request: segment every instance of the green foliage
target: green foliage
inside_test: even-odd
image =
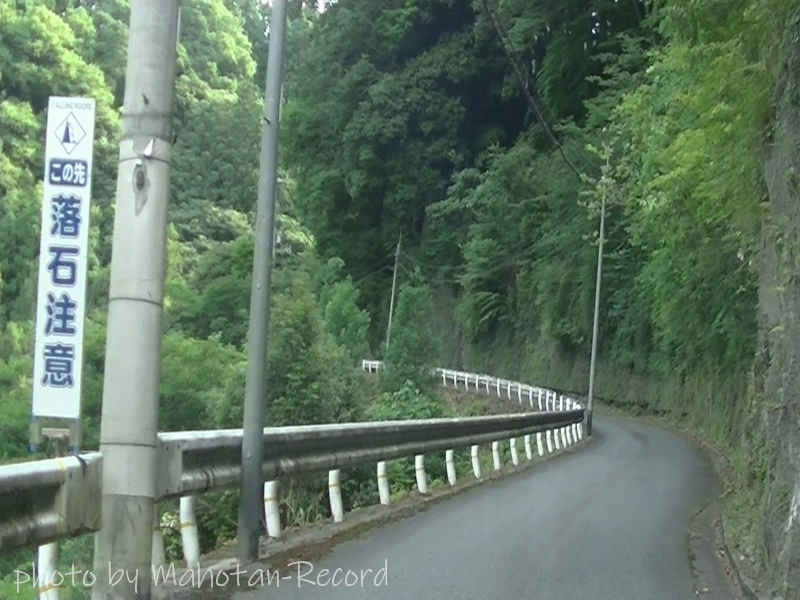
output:
[[[408,382],[422,390],[430,390],[433,381],[432,370],[439,351],[437,338],[433,326],[434,305],[432,292],[429,286],[406,284],[402,285],[398,294],[396,312],[393,319],[391,336],[385,358],[385,367],[380,376],[381,389],[390,392],[399,390]]]
[[[222,405],[230,405],[229,410],[240,410],[241,405],[232,407],[229,403],[234,399],[229,395],[234,387],[244,388],[243,369],[246,357],[236,349],[219,342],[217,337],[201,340],[195,339],[179,333],[168,333],[163,338],[162,347],[159,428],[163,430],[194,430],[208,428],[214,421],[212,415]]]
[[[324,329],[336,342],[346,350],[353,365],[359,366],[363,358],[367,356],[369,351],[368,334],[370,319],[369,314],[358,307],[359,292],[350,279],[333,283],[325,295],[328,298],[324,309]]]
[[[339,345],[323,328],[321,312],[313,292],[310,277],[301,274],[292,280],[289,287],[275,296],[271,312],[270,326],[273,333],[270,337],[267,371],[268,423],[274,425],[325,423],[353,420],[356,414],[360,384],[353,362],[346,349]]]
[[[716,439],[732,436],[742,399],[732,390],[729,403],[699,401],[703,381],[737,380],[750,368],[756,334],[758,240],[765,189],[760,150],[772,134],[771,93],[783,61],[779,49],[793,0],[660,0],[656,3],[513,0],[492,3],[531,81],[526,85],[538,108],[531,108],[480,1],[412,0],[388,3],[340,0],[319,14],[303,1],[291,5],[281,141],[281,173],[266,384],[269,425],[444,416],[446,407],[430,393],[430,369],[440,363],[443,345],[453,349],[447,361],[476,361],[499,376],[534,367],[553,379],[588,354],[591,337],[600,199],[607,203],[600,319],[599,357],[612,370],[667,381],[671,407],[699,421],[713,414]],[[242,421],[263,82],[267,56],[265,31],[271,9],[250,0],[196,0],[183,7],[174,128],[175,142],[164,306],[160,426],[169,429],[240,426]],[[124,87],[128,2],[0,0],[0,61],[2,72],[0,127],[0,398],[0,461],[26,457],[31,384],[45,110],[50,95],[86,95],[97,99],[83,395],[85,448],[98,444],[119,120]],[[379,398],[367,411],[358,363],[385,333],[395,245],[402,232],[398,297]],[[297,480],[287,487],[283,519],[292,524],[326,516],[323,483]],[[205,549],[234,534],[235,494],[211,498],[217,516],[200,524]],[[345,501],[355,506],[375,500],[374,473],[366,469],[343,474]],[[413,464],[406,459],[390,466],[395,494],[413,486]],[[455,314],[436,315],[441,298],[452,299]],[[427,467],[434,479],[445,475],[439,456]],[[757,455],[746,471],[763,472]],[[763,477],[742,484],[763,487]]]
[[[395,391],[382,393],[368,408],[365,416],[370,420],[382,421],[391,420],[444,418],[454,416],[443,398],[437,395],[420,391],[412,381],[406,381]],[[392,494],[409,490],[416,482],[414,457],[390,461],[387,466],[387,474]],[[446,468],[443,452],[431,455],[426,455],[425,464],[427,476],[433,481],[446,479]]]
[[[266,59],[265,20],[270,10],[250,1],[204,0],[187,4],[182,11],[174,134],[175,138],[161,356],[159,428],[165,430],[242,426],[251,274],[254,249],[253,228],[260,151],[261,97]],[[82,390],[83,449],[98,448],[104,368],[108,285],[121,104],[123,99],[129,7],[127,0],[106,0],[89,6],[82,2],[0,0],[0,61],[2,68],[0,127],[0,289],[2,293],[0,317],[0,463],[29,458],[28,434],[32,381],[38,247],[42,200],[43,144],[48,96],[92,96],[97,104],[92,185],[92,205]],[[271,425],[360,420],[364,402],[363,381],[356,364],[367,352],[368,314],[360,306],[357,286],[337,273],[326,273],[317,258],[314,239],[297,219],[293,200],[296,186],[288,175],[279,197],[268,376]],[[207,550],[235,533],[236,494],[227,493],[203,498],[213,506],[198,511],[202,550]],[[289,42],[296,47],[310,31],[316,12],[294,11]],[[180,531],[173,526],[176,506],[163,507],[168,552],[177,557]],[[91,546],[82,538],[62,545],[62,559],[90,560]],[[301,489],[296,493],[297,513],[320,509],[319,500]],[[24,553],[2,561],[3,576],[32,557]],[[11,596],[7,578],[0,583],[1,597]]]

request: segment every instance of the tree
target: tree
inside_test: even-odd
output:
[[[370,317],[368,313],[358,307],[359,292],[350,279],[335,282],[326,292],[327,300],[324,311],[324,329],[336,342],[346,350],[354,367],[360,364],[362,359],[367,356],[369,351],[368,336]]]
[[[428,285],[406,283],[400,286],[389,346],[385,351],[385,368],[380,377],[381,389],[390,392],[399,390],[408,383],[425,393],[431,388],[433,379],[432,370],[439,352],[438,343],[432,323],[434,308],[432,291]]]

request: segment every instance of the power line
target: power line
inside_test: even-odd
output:
[[[527,70],[521,66],[521,62],[502,24],[493,9],[488,5],[487,0],[482,0],[483,5],[507,55],[514,71],[520,83],[524,96],[535,112],[547,134],[558,149],[563,159],[569,168],[580,178],[584,177],[567,157],[562,146],[555,136],[549,124],[542,114],[530,91],[534,84],[530,80],[527,75]],[[542,104],[548,112],[552,113],[542,100]]]
[[[391,268],[391,264],[387,264],[377,269],[367,273],[357,278],[352,279],[354,285],[359,284],[373,277],[378,274]]]

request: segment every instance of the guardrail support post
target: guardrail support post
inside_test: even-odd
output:
[[[166,561],[163,534],[160,521],[160,509],[157,503],[154,508],[153,519],[153,528],[152,551],[151,564],[156,567],[164,565]]]
[[[572,429],[571,425],[567,425],[564,429],[566,437],[566,445],[570,447],[573,443],[571,429]]]
[[[380,501],[382,505],[388,506],[390,503],[390,491],[387,474],[387,465],[386,461],[381,461],[377,463],[377,478]]]
[[[180,498],[180,523],[184,557],[186,561],[186,565],[190,569],[195,565],[199,564],[199,545],[198,532],[195,512],[196,496],[185,496]]]
[[[541,387],[538,391],[538,407],[541,412],[543,410],[542,401],[542,392]]]
[[[481,467],[479,459],[479,445],[471,445],[471,454],[473,473],[476,479],[481,480]]]
[[[544,455],[544,451],[543,444],[542,435],[541,431],[536,433],[537,445],[537,450],[538,454],[540,457]]]
[[[59,600],[60,592],[59,587],[54,582],[54,575],[58,568],[59,548],[59,543],[58,541],[38,547],[38,570],[36,582],[38,586],[39,600]]]
[[[329,493],[332,516],[333,516],[334,522],[343,522],[343,507],[340,484],[340,470],[329,470]]]
[[[451,486],[455,486],[456,482],[456,471],[454,461],[454,452],[451,448],[446,451],[446,465],[447,471],[448,481]]]
[[[560,432],[561,442],[562,448],[566,449],[567,443],[565,429],[567,428],[563,427],[558,431]]]
[[[556,450],[560,450],[559,431],[560,430],[555,429],[553,430],[548,430],[548,434],[552,434],[553,439],[555,448]]]
[[[492,444],[492,452],[493,458],[494,470],[497,471],[501,470],[501,462],[499,450],[499,442],[495,440]]]
[[[528,461],[532,460],[532,452],[530,435],[529,434],[524,436],[524,443],[525,447],[526,457]]]
[[[280,538],[281,529],[280,522],[280,516],[278,502],[279,482],[275,480],[264,482],[264,499],[265,517],[268,536],[274,538]]]
[[[517,466],[519,462],[517,449],[516,444],[516,438],[510,438],[509,442],[510,444],[512,463],[515,466]]]
[[[420,494],[426,495],[428,493],[427,486],[427,479],[424,464],[424,454],[415,455],[415,467],[417,487]]]

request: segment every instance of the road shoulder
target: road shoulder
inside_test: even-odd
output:
[[[715,500],[696,513],[689,528],[687,539],[687,550],[692,566],[696,597],[705,600],[773,600],[773,596],[764,593],[747,564],[747,558],[735,547],[725,527],[726,519],[719,495]],[[673,425],[661,417],[651,414],[632,414],[625,409],[605,404],[597,404],[598,412],[643,422],[671,431],[688,439],[712,465],[722,489],[730,476],[730,466],[725,456],[711,443],[690,429]]]

